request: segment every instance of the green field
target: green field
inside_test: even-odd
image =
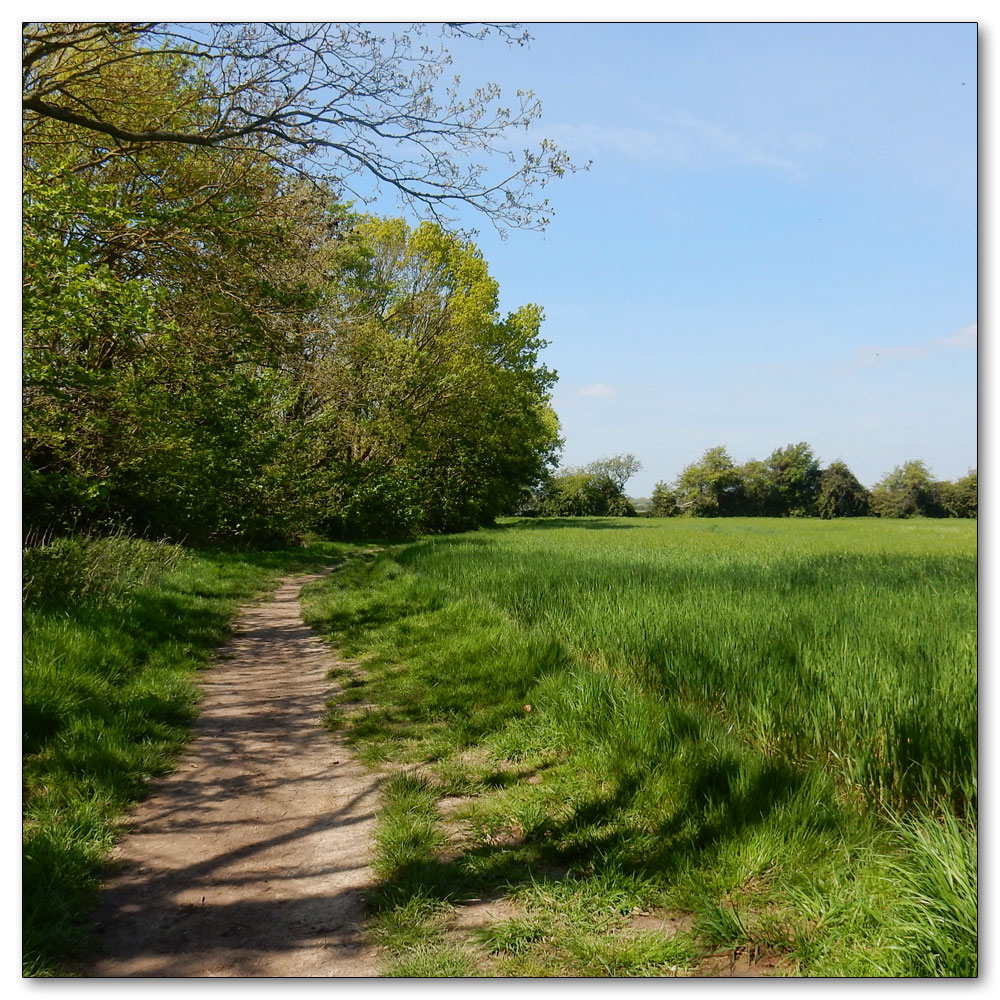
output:
[[[702,975],[731,960],[776,974],[836,976],[968,976],[977,973],[977,815],[976,524],[957,520],[627,519],[538,519],[381,549],[332,542],[273,552],[201,552],[123,537],[63,539],[24,551],[24,971],[31,976],[59,974],[66,959],[88,948],[88,905],[125,813],[183,746],[196,706],[195,679],[241,604],[271,589],[279,575],[343,561],[340,570],[304,591],[306,618],[359,664],[339,668],[327,723],[346,732],[362,759],[386,772],[368,930],[384,948],[386,975],[537,976]],[[492,917],[471,928],[463,914],[488,902]]]
[[[487,531],[417,541],[314,585],[305,592],[308,619],[363,666],[340,677],[343,690],[330,712],[370,763],[412,765],[389,785],[382,830],[373,930],[387,948],[393,975],[637,975],[695,973],[711,948],[773,960],[777,970],[800,975],[970,975],[976,970],[977,605],[976,523],[954,520],[730,519],[521,519]],[[514,907],[509,926],[467,941],[449,930],[464,901],[490,896]],[[666,941],[633,931],[639,910],[683,918],[687,931]],[[439,800],[458,805],[447,825],[437,807]]]

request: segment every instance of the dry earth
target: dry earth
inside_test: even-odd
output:
[[[332,690],[326,674],[334,664],[333,653],[302,622],[298,596],[302,585],[318,576],[284,579],[273,599],[247,610],[236,623],[234,636],[204,676],[204,697],[191,744],[175,771],[158,784],[134,814],[129,834],[116,850],[116,871],[101,891],[96,919],[102,942],[101,952],[77,972],[90,977],[365,977],[376,975],[376,954],[361,934],[362,895],[373,879],[368,867],[377,801],[377,778],[352,759],[344,744],[319,724]]]

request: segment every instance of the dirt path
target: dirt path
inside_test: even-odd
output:
[[[368,867],[377,791],[377,779],[351,758],[344,744],[318,724],[332,687],[326,676],[334,661],[330,650],[302,623],[298,596],[301,586],[317,575],[284,580],[272,600],[245,611],[218,661],[204,676],[204,698],[191,745],[175,771],[155,786],[153,794],[135,811],[133,829],[114,854],[123,867],[103,888],[97,918],[103,949],[81,973],[98,977],[314,977],[375,975],[375,953],[360,936],[361,894],[372,880]]]

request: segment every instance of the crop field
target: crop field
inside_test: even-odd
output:
[[[742,956],[787,975],[971,975],[977,969],[977,570],[975,522],[958,520],[632,519],[519,519],[489,530],[402,545],[306,589],[309,620],[361,665],[343,677],[329,716],[371,763],[409,766],[387,786],[373,926],[400,975],[704,975],[706,955]],[[507,926],[464,938],[454,927],[471,899],[497,899],[510,909]],[[636,920],[674,920],[678,934],[649,938]]]

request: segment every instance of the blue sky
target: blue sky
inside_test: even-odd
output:
[[[551,137],[592,168],[549,186],[555,216],[546,234],[513,231],[504,242],[485,224],[477,240],[500,286],[503,309],[534,301],[545,309],[546,363],[560,373],[553,403],[563,425],[565,464],[580,464],[610,454],[634,452],[645,467],[627,487],[634,496],[647,495],[658,480],[670,480],[711,446],[724,444],[737,462],[764,457],[789,442],[808,441],[823,464],[841,458],[869,486],[906,459],[922,458],[938,478],[955,479],[977,465],[977,129],[977,28],[975,24],[527,23],[535,40],[524,50],[495,43],[454,45],[455,69],[469,85],[495,80],[507,92],[530,87],[544,102],[537,135]]]
[[[564,464],[581,464],[613,453],[634,452],[645,467],[627,486],[633,496],[648,495],[657,480],[669,481],[710,447],[723,444],[737,462],[764,457],[789,442],[808,441],[823,464],[841,458],[869,486],[906,459],[922,458],[938,478],[954,479],[977,465],[977,28],[964,8],[953,12],[966,23],[901,23],[902,17],[941,17],[914,5],[887,11],[849,4],[810,16],[885,17],[888,23],[530,23],[531,47],[511,49],[499,42],[453,44],[454,69],[469,87],[495,80],[510,96],[518,88],[534,89],[545,109],[534,137],[550,136],[591,168],[548,187],[555,214],[547,233],[514,232],[503,242],[481,218],[478,242],[500,287],[504,310],[533,301],[544,308],[545,363],[560,373],[553,400],[565,436]],[[455,11],[410,10],[377,0],[363,12],[343,4],[301,13],[335,18],[419,16],[433,22]],[[670,5],[675,17],[721,16],[717,10]],[[400,210],[388,196],[371,209],[394,215]],[[262,18],[266,12],[240,9],[217,13]],[[761,17],[797,16],[797,12],[754,10]],[[500,20],[523,10],[488,14]],[[649,16],[623,8],[619,16]]]

